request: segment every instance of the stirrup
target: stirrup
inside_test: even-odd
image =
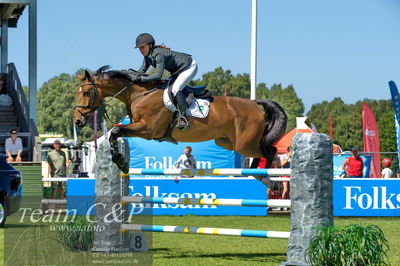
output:
[[[177,123],[175,127],[181,130],[184,130],[190,127],[189,122],[185,116],[181,115],[179,115],[179,117],[177,119]]]

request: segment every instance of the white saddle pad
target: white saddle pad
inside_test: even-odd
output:
[[[200,118],[206,118],[208,115],[210,107],[210,102],[209,100],[193,98],[191,106],[187,108],[186,113],[186,115],[195,117]],[[175,106],[170,99],[168,93],[168,89],[164,89],[163,99],[164,103],[167,108],[173,112],[177,111]]]

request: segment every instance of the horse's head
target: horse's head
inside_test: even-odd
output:
[[[81,81],[80,87],[77,89],[76,96],[76,102],[73,120],[76,125],[80,127],[84,126],[88,118],[102,103],[101,93],[98,89],[95,79],[86,69],[85,72],[85,76],[77,75],[77,76]]]
[[[93,76],[89,72],[85,70],[85,76],[77,75],[81,82],[80,86],[77,90],[76,95],[76,102],[74,116],[74,123],[80,127],[84,126],[89,116],[99,107],[106,102],[103,102],[103,98],[110,97],[116,98],[124,102],[124,98],[121,93],[138,81],[140,77],[144,73],[140,73],[134,70],[109,70],[110,66],[106,65],[99,68]],[[130,91],[130,93],[142,93],[148,89],[148,88],[142,86]]]

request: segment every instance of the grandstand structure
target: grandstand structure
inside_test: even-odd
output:
[[[0,105],[0,153],[5,153],[4,143],[5,139],[9,137],[9,131],[12,129],[18,129],[18,137],[22,138],[24,149],[22,155],[23,161],[31,162],[40,160],[40,148],[36,144],[36,139],[38,135],[37,126],[37,108],[36,104],[37,80],[37,0],[0,0],[1,28],[1,35],[0,39],[1,49],[1,69],[0,78],[2,81],[2,88],[1,93],[8,95],[12,100],[12,105]],[[29,80],[28,84],[29,94],[28,99],[23,90],[17,70],[18,66],[8,60],[8,47],[14,45],[9,43],[8,32],[9,28],[17,28],[21,16],[29,15],[29,37],[28,41],[29,53]]]

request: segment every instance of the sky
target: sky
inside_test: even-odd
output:
[[[143,58],[138,49],[134,49],[135,38],[139,33],[150,32],[155,38],[157,43],[163,43],[174,50],[191,54],[198,64],[199,68],[196,79],[220,66],[236,75],[250,72],[251,18],[251,0],[168,0],[137,1],[131,0],[67,0],[38,0],[38,89],[45,82],[62,73],[74,74],[80,67],[95,70],[103,65],[111,65],[113,69],[139,68]],[[391,99],[387,81],[392,80],[400,84],[400,0],[337,0],[333,1],[313,0],[258,0],[257,83],[264,82],[268,87],[277,82],[284,86],[293,85],[298,95],[303,101],[306,113],[314,104],[340,97],[348,104],[364,99]],[[9,30],[9,62],[15,63],[23,86],[28,84],[28,7],[16,27]]]

